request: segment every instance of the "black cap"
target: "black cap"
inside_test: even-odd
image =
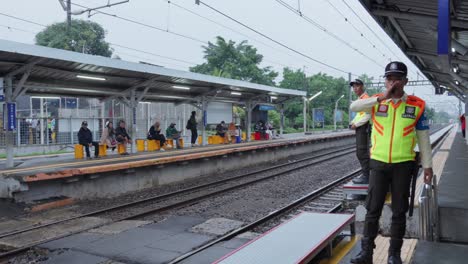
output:
[[[364,85],[363,81],[359,79],[355,79],[354,81],[350,82],[350,84],[348,85],[353,86],[354,84],[363,85]]]
[[[83,121],[82,124],[82,126],[87,126],[88,125],[87,121]]]
[[[404,63],[398,61],[394,61],[387,64],[387,66],[385,68],[385,72],[384,77],[390,76],[390,75],[402,77],[406,77],[408,72],[407,67]]]

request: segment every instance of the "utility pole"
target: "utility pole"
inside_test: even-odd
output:
[[[347,87],[349,93],[348,110],[348,125],[352,124],[351,123],[351,111],[350,107],[352,100],[352,95],[351,88],[347,84],[346,88]],[[351,73],[348,73],[348,84],[351,82]]]
[[[66,9],[67,15],[67,21],[68,29],[70,32],[71,26],[71,0],[67,0],[67,7],[66,5],[67,11]]]

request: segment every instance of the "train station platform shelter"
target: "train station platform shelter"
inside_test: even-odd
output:
[[[119,100],[133,110],[133,120],[132,124],[136,124],[136,107],[139,102],[171,102],[175,104],[192,104],[201,110],[203,114],[202,120],[206,120],[206,110],[209,102],[226,102],[245,106],[247,115],[247,131],[250,131],[251,117],[252,110],[259,104],[266,104],[278,107],[283,116],[282,104],[291,98],[300,97],[305,98],[307,92],[257,84],[245,81],[224,78],[165,68],[160,66],[137,63],[97,56],[4,40],[0,40],[0,72],[3,96],[6,107],[5,116],[5,126],[7,138],[7,166],[13,166],[13,139],[15,104],[16,98],[22,95],[84,97],[98,98],[103,101],[110,100]],[[203,141],[206,141],[204,125],[202,128]],[[283,124],[281,121],[281,133]],[[132,129],[132,135],[136,132]]]

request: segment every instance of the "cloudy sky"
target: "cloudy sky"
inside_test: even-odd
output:
[[[130,0],[130,2],[101,10],[135,22],[97,13],[88,18],[87,13],[73,18],[89,19],[99,23],[108,31],[106,39],[113,44],[114,53],[128,61],[143,61],[171,68],[185,70],[189,67],[203,62],[202,46],[219,35],[237,42],[244,40],[255,46],[264,57],[263,66],[271,66],[277,71],[282,72],[283,67],[305,70],[307,74],[323,72],[333,76],[348,78],[347,72],[357,75],[365,73],[381,81],[384,68],[390,59],[404,61],[409,67],[409,80],[420,80],[426,78],[408,59],[368,14],[357,0],[339,0],[315,0],[311,1],[297,0],[237,0],[233,1],[221,0],[201,0],[206,4],[232,17],[284,45],[305,55],[299,55],[245,28],[223,16],[204,5],[196,5],[194,0],[140,0]],[[34,35],[44,27],[14,19],[1,14],[11,15],[45,25],[66,20],[66,15],[58,0],[16,0],[3,3],[0,12],[0,38],[26,43],[34,43]],[[438,109],[457,113],[458,100],[454,97],[442,96],[435,96],[432,85],[425,87],[408,87],[407,92],[416,94]],[[71,0],[74,4],[73,11],[83,10],[80,6],[93,7],[107,4],[109,0]],[[309,20],[304,19],[284,6],[280,1],[298,10]],[[112,4],[122,0],[110,0]]]

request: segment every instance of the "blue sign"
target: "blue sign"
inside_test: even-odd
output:
[[[438,55],[448,55],[450,51],[451,30],[450,29],[450,0],[438,0]]]
[[[314,122],[324,122],[325,120],[325,118],[324,109],[313,109]]]
[[[71,109],[76,109],[77,107],[77,99],[75,98],[67,98],[65,99],[66,107],[66,108]]]
[[[203,111],[203,122],[204,128],[207,124],[207,111]]]
[[[3,107],[4,116],[3,119],[4,129],[9,131],[13,131],[16,130],[17,126],[16,121],[16,104],[14,103],[5,103]]]
[[[262,111],[266,111],[273,110],[276,108],[272,105],[259,105],[259,110]]]

